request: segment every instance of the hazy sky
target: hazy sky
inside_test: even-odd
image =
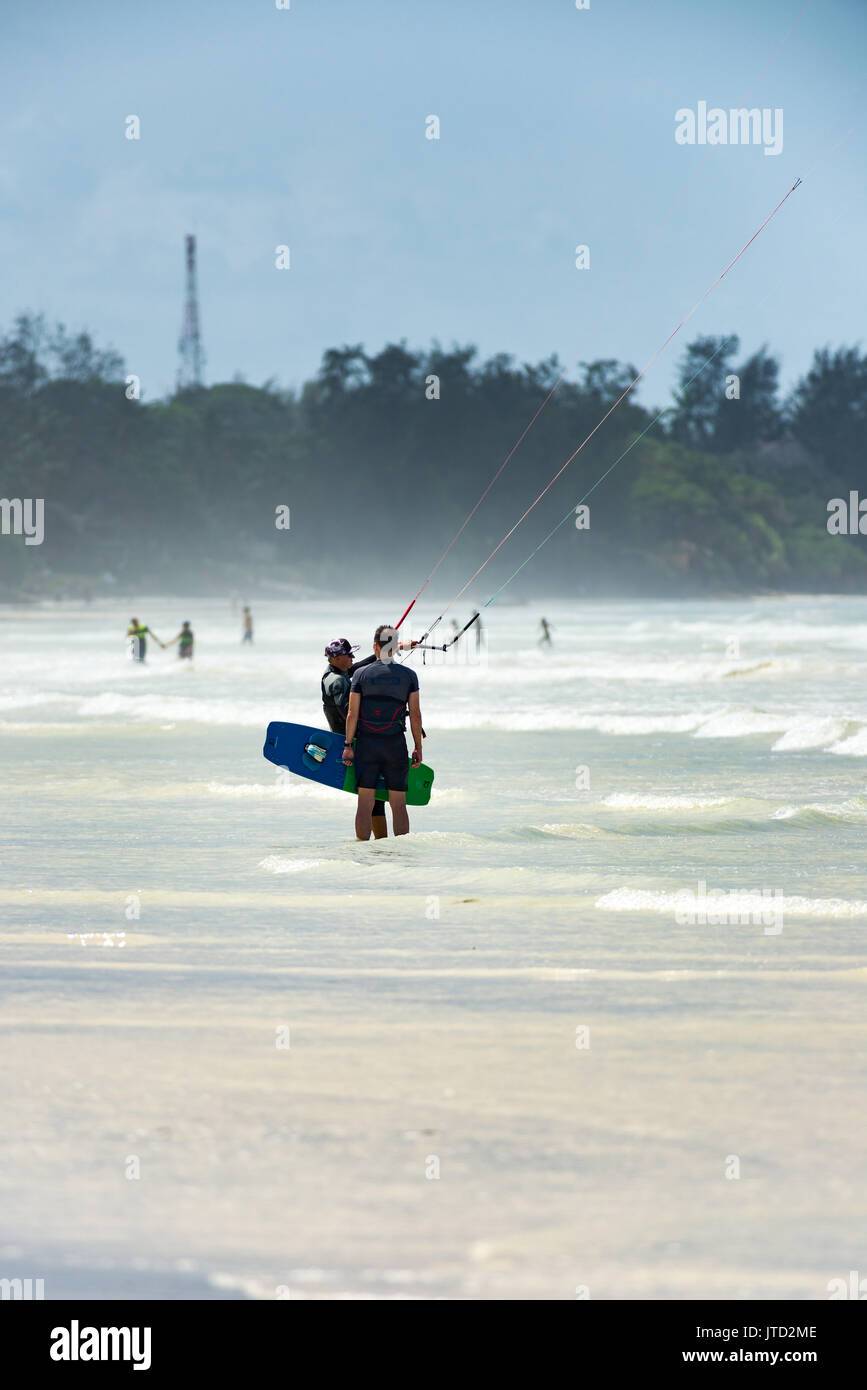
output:
[[[1,0],[0,326],[24,309],[40,311],[121,350],[151,400],[174,385],[182,308],[184,232],[198,235],[200,301],[208,383],[235,375],[295,385],[316,371],[324,347],[361,342],[371,351],[389,340],[477,343],[483,355],[505,350],[521,360],[617,357],[642,366],[800,176],[806,180],[647,376],[640,399],[665,403],[681,344],[702,333],[739,332],[747,352],[766,342],[782,356],[786,383],[806,368],[815,345],[858,342],[865,330],[864,251],[867,235],[864,82],[867,30],[866,0],[743,0],[590,0],[590,10],[576,11],[574,0],[293,0],[286,11],[270,0],[38,0]],[[675,111],[701,102],[726,109],[744,104],[783,110],[783,150],[774,156],[755,145],[682,146],[675,141]],[[290,245],[291,270],[275,269],[277,244]],[[614,292],[646,251],[625,289],[595,328]],[[590,246],[590,270],[575,269],[577,244]],[[124,138],[128,115],[141,118],[141,140]],[[439,141],[424,138],[429,115],[441,120]]]

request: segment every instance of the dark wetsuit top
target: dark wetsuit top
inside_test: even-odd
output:
[[[374,789],[383,783],[389,792],[407,792],[409,762],[405,738],[405,724],[409,696],[419,689],[418,676],[412,668],[396,662],[378,660],[353,676],[351,691],[360,695],[360,706],[357,730],[355,765],[358,788]]]
[[[345,735],[351,679],[355,672],[374,661],[376,657],[372,655],[355,663],[344,672],[329,664],[322,678],[321,685],[324,712],[331,731]],[[383,801],[375,801],[372,814],[376,816],[384,816],[385,810]]]
[[[361,696],[357,733],[359,739],[395,737],[404,735],[408,700],[411,693],[419,690],[418,676],[411,667],[392,661],[377,660],[373,664],[364,663],[365,668],[352,676],[351,691]]]
[[[375,661],[375,656],[371,656],[353,664],[344,673],[330,664],[322,676],[321,686],[324,712],[329,726],[334,732],[345,733],[351,680],[357,671]]]

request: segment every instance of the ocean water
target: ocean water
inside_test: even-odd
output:
[[[361,644],[402,605],[382,600],[255,603],[256,645],[245,648],[228,601],[163,600],[0,609],[0,890],[3,1003],[0,1277],[45,1278],[45,1297],[380,1298],[826,1298],[828,1281],[865,1268],[863,1115],[867,904],[867,599],[803,597],[691,603],[562,603],[491,607],[479,651],[470,633],[447,658],[416,658],[435,794],[404,839],[357,844],[351,798],[280,773],[260,756],[269,719],[319,721],[323,642],[342,634]],[[189,617],[198,642],[191,666],[152,646],[143,669],[128,661],[123,636],[132,610],[166,639]],[[554,625],[551,651],[537,646],[541,613]]]

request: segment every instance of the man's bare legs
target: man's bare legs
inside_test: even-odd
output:
[[[372,812],[375,799],[375,789],[359,788],[357,794],[358,802],[355,821],[356,839],[365,841],[370,838],[372,826]]]
[[[355,821],[356,839],[365,841],[370,838],[372,828],[375,838],[384,838],[385,830],[385,817],[373,819],[372,814],[375,797],[375,789],[358,788],[358,803]],[[409,833],[409,820],[405,792],[389,791],[389,802],[392,814],[393,832],[395,836]],[[381,823],[382,833],[377,835],[377,819]]]
[[[406,800],[406,792],[390,790],[388,795],[392,814],[393,832],[395,836],[409,833],[410,828]]]
[[[387,820],[384,803],[380,802],[378,803],[374,802],[374,805],[380,805],[383,811],[383,815],[372,815],[371,820],[373,836],[376,840],[387,838],[388,833]]]

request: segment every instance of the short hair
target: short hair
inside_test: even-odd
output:
[[[396,630],[391,624],[381,624],[376,630],[374,637],[374,642],[380,649],[386,661],[391,661],[398,649],[398,635]]]

